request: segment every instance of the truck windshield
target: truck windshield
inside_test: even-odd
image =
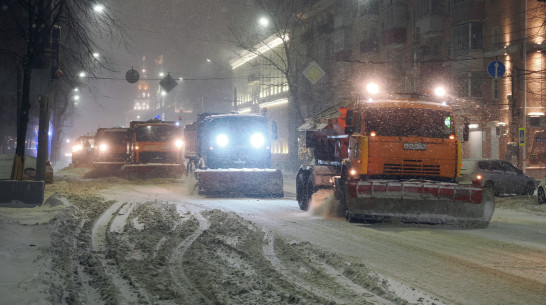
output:
[[[120,132],[107,132],[97,133],[96,137],[96,141],[107,141],[111,143],[126,143],[127,139],[127,133],[126,131]]]
[[[221,134],[226,134],[231,139],[232,143],[246,143],[251,135],[255,133],[260,133],[264,136],[264,140],[268,141],[268,125],[267,121],[264,117],[248,116],[227,116],[223,117],[213,117],[207,124],[207,129],[212,135]]]
[[[371,109],[365,112],[365,122],[366,132],[368,135],[373,131],[379,136],[412,136],[438,138],[448,138],[450,134],[453,134],[455,129],[453,118],[449,112],[445,111],[430,109],[394,108],[383,108],[381,109]]]
[[[136,129],[136,137],[137,141],[148,142],[164,142],[172,140],[177,136],[181,136],[181,131],[177,126],[171,125],[148,125],[146,126],[138,126]]]

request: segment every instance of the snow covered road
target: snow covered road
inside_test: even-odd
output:
[[[314,195],[311,211],[303,212],[298,209],[291,178],[285,177],[285,199],[205,198],[194,194],[192,182],[181,180],[126,181],[121,179],[71,180],[57,182],[50,190],[69,199],[70,206],[63,208],[42,206],[39,210],[0,208],[1,229],[14,236],[2,236],[2,254],[4,265],[32,276],[31,280],[2,274],[0,293],[11,293],[1,304],[12,304],[23,299],[33,304],[435,304],[546,304],[546,207],[535,204],[536,197],[525,196],[497,198],[498,206],[490,226],[485,229],[461,230],[454,227],[398,224],[352,224],[330,214],[334,202],[327,190]],[[40,252],[26,260],[20,260],[23,244],[36,240],[32,232],[51,237],[37,244]],[[28,220],[45,216],[43,221]]]

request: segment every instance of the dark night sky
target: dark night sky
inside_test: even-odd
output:
[[[210,0],[111,0],[105,6],[115,14],[126,28],[129,39],[129,48],[105,38],[101,42],[101,55],[108,59],[108,64],[112,71],[102,69],[95,72],[98,79],[86,79],[88,89],[82,89],[82,98],[77,107],[77,116],[71,136],[75,137],[95,130],[99,127],[110,127],[123,123],[126,111],[131,108],[136,90],[135,85],[127,83],[124,79],[125,72],[133,66],[137,69],[141,69],[141,56],[146,56],[149,72],[158,56],[163,55],[165,72],[170,72],[173,77],[183,77],[187,79],[204,79],[197,81],[184,81],[168,94],[173,98],[180,99],[186,103],[193,103],[207,93],[211,102],[204,107],[213,108],[219,107],[214,102],[230,97],[230,93],[216,81],[209,78],[222,77],[230,78],[229,62],[237,56],[237,50],[230,42],[228,27],[233,20],[246,20],[253,23],[258,16],[252,0],[240,0],[234,1]],[[206,61],[207,57],[213,59],[216,65]],[[219,106],[230,105],[227,101]],[[147,78],[158,78],[157,74]],[[210,111],[216,109],[204,109]]]

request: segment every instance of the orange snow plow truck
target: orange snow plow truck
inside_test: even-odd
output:
[[[415,223],[450,224],[466,227],[484,227],[488,225],[494,210],[494,196],[490,191],[471,185],[462,185],[457,183],[460,172],[462,154],[453,112],[450,107],[443,104],[411,99],[372,99],[364,101],[347,102],[317,116],[299,128],[306,134],[306,146],[313,149],[314,159],[313,164],[301,166],[296,178],[298,203],[302,210],[307,210],[313,193],[320,187],[333,187],[336,198],[340,201],[340,210],[349,221],[359,220],[368,222],[387,221],[397,221]]]
[[[182,158],[184,143],[182,139],[183,135],[179,122],[171,121],[164,121],[156,119],[145,121],[134,121],[130,122],[129,137],[130,141],[129,150],[129,163],[122,168],[129,176],[146,178],[157,177],[179,177],[184,173],[185,169]]]

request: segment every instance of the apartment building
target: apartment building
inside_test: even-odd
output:
[[[463,145],[464,158],[498,158],[512,161],[521,167],[529,155],[534,132],[545,129],[545,79],[546,2],[536,0],[344,0],[340,1],[322,0],[315,3],[304,22],[290,38],[299,55],[293,69],[298,101],[306,118],[318,113],[343,99],[358,99],[363,93],[364,83],[374,80],[391,93],[423,93],[437,85],[443,85],[449,92],[446,102],[454,108],[459,126],[466,120],[471,122],[470,140]],[[266,101],[267,83],[263,77],[255,86],[253,105],[259,105]],[[303,73],[310,63],[318,64],[325,75],[312,84]],[[238,71],[251,79],[260,65],[257,61],[246,72]],[[239,104],[252,98],[239,96]],[[525,127],[525,139],[520,139],[521,129]],[[238,93],[245,85],[237,84]],[[522,147],[527,148],[525,159]]]

